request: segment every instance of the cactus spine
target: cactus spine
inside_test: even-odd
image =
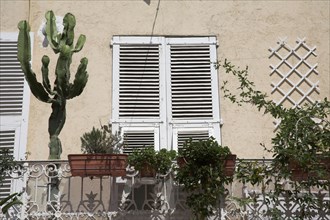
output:
[[[48,11],[45,16],[46,18],[46,36],[50,46],[53,50],[55,54],[59,54],[56,66],[55,75],[56,77],[53,88],[51,87],[48,75],[49,71],[48,67],[50,62],[49,56],[45,55],[42,58],[42,66],[41,70],[42,74],[42,83],[38,82],[35,74],[31,68],[30,62],[31,60],[31,44],[29,34],[30,28],[27,21],[20,21],[18,25],[19,30],[18,43],[18,59],[20,63],[26,79],[33,95],[42,102],[51,103],[52,111],[49,120],[49,125],[48,129],[50,140],[48,147],[49,147],[49,159],[60,159],[62,151],[62,147],[60,139],[58,137],[65,123],[66,117],[66,103],[67,99],[71,99],[81,94],[88,80],[88,75],[86,70],[88,61],[85,57],[81,59],[80,64],[75,75],[74,83],[70,83],[70,68],[73,53],[77,53],[83,48],[86,38],[84,35],[80,35],[75,46],[73,45],[74,39],[74,28],[76,23],[74,15],[67,13],[64,18],[63,21],[64,28],[62,33],[57,33],[56,23],[56,19],[53,11]]]

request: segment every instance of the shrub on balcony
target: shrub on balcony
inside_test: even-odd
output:
[[[184,159],[185,163],[180,165],[180,161],[177,171],[176,179],[178,183],[183,185],[184,190],[188,192],[188,196],[186,202],[191,209],[197,220],[203,220],[215,213],[218,203],[221,197],[225,192],[225,185],[230,183],[233,181],[232,172],[228,172],[228,167],[226,170],[226,159],[230,157],[231,153],[228,147],[219,145],[214,138],[210,138],[206,140],[194,141],[190,140],[185,143],[183,148],[179,152],[179,157]],[[234,168],[236,164],[231,164],[230,168]]]
[[[165,175],[169,172],[172,167],[172,162],[175,158],[177,153],[173,150],[161,149],[160,151],[156,151],[155,152],[154,147],[145,147],[147,148],[140,149],[135,151],[131,154],[128,157],[128,161],[129,165],[134,167],[134,169],[139,171],[141,177],[155,177],[157,173],[161,175]]]

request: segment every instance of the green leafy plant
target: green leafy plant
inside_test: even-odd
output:
[[[147,171],[154,175],[156,173],[164,175],[168,173],[172,167],[172,163],[176,156],[176,152],[173,150],[161,149],[159,152],[155,151],[153,147],[147,147],[142,149],[134,151],[133,153],[128,156],[128,163],[132,166],[134,166],[134,169],[139,170],[140,172],[144,169],[150,169]]]
[[[156,167],[156,171],[160,174],[164,175],[168,173],[172,167],[173,161],[176,157],[176,151],[172,150],[162,149],[156,154],[156,162],[157,166]]]
[[[286,195],[289,200],[300,205],[301,210],[296,212],[294,217],[302,219],[307,218],[312,218],[315,213],[308,211],[311,207],[315,208],[330,204],[328,203],[323,203],[314,198],[309,188],[314,187],[327,190],[329,189],[330,172],[330,123],[329,119],[330,111],[330,103],[326,98],[321,101],[307,104],[293,108],[286,108],[282,105],[278,105],[268,98],[266,94],[256,89],[254,83],[249,80],[249,75],[248,68],[241,70],[226,60],[216,64],[216,68],[223,68],[227,74],[231,74],[237,78],[239,85],[238,90],[238,94],[229,89],[229,84],[226,80],[221,87],[225,98],[240,106],[245,103],[254,106],[265,114],[269,114],[275,119],[280,121],[270,148],[263,147],[274,156],[269,166],[252,162],[247,162],[239,165],[236,176],[240,182],[262,185],[263,193],[265,188],[271,186],[272,190],[267,192],[267,199],[265,198],[267,205],[271,200],[275,204],[279,204],[279,200],[280,195]],[[284,189],[281,183],[283,179],[291,178],[291,180],[295,180],[295,171],[292,167],[301,171],[305,172],[304,176],[296,181],[291,181],[291,187]],[[280,219],[281,214],[281,210],[274,207],[267,212],[273,219]]]
[[[103,125],[100,129],[93,127],[91,131],[89,132],[84,133],[80,139],[81,139],[81,149],[83,153],[90,154],[102,153],[105,154],[120,153],[121,147],[122,149],[121,137],[120,132],[112,133],[111,125],[109,126]]]
[[[226,174],[225,169],[225,162],[227,158],[231,153],[228,147],[219,145],[214,138],[208,138],[210,139],[196,141],[190,140],[185,143],[183,148],[179,152],[179,157],[183,158],[186,162],[177,169],[176,179],[178,183],[183,185],[185,191],[189,193],[186,203],[192,210],[197,220],[203,220],[214,214],[221,197],[225,192],[225,185],[233,181],[233,177]]]
[[[240,160],[238,163],[236,173],[236,178],[241,182],[244,184],[250,183],[253,186],[258,185],[262,185],[262,190],[266,189],[265,188],[265,185],[267,185],[267,180],[270,181],[269,178],[271,174],[270,169],[267,162],[263,161],[263,162],[256,161],[252,161]]]
[[[13,169],[17,163],[14,159],[13,155],[10,153],[9,149],[4,148],[0,148],[0,183],[2,183],[2,182],[6,176],[7,172]]]
[[[281,169],[282,176],[288,177],[290,173],[288,169],[289,161],[295,161],[306,170],[313,171],[320,173],[320,163],[313,163],[321,157],[327,159],[330,155],[330,123],[329,119],[330,109],[330,103],[326,98],[322,101],[308,104],[294,108],[286,108],[281,105],[277,105],[271,100],[267,100],[267,95],[254,88],[254,83],[248,79],[248,68],[241,70],[237,68],[225,59],[224,63],[218,63],[218,67],[223,67],[226,72],[236,76],[239,82],[239,94],[232,94],[228,87],[227,82],[224,82],[222,89],[226,98],[239,105],[243,103],[248,103],[256,107],[260,111],[264,111],[264,114],[269,114],[281,122],[276,131],[275,136],[272,140],[272,146],[268,151],[273,154],[274,159],[273,164],[277,169]],[[315,176],[310,178],[311,183],[315,181]],[[322,176],[315,175],[320,179]]]
[[[2,186],[3,182],[7,175],[7,172],[11,170],[16,166],[18,165],[14,158],[10,153],[8,149],[1,149],[0,147],[0,187]],[[18,204],[22,204],[23,203],[19,200],[19,196],[22,194],[20,193],[14,193],[0,200],[0,205],[2,213],[6,214],[11,207]]]
[[[2,213],[6,214],[7,212],[8,214],[9,209],[15,205],[17,205],[24,204],[19,200],[19,196],[23,193],[13,193],[1,200],[0,201],[0,205]]]
[[[50,59],[46,54],[42,58],[42,66],[41,70],[42,74],[42,83],[38,82],[35,74],[31,68],[31,45],[29,33],[30,29],[29,25],[27,21],[20,21],[18,25],[19,30],[18,43],[18,52],[17,56],[26,79],[34,96],[41,101],[47,103],[51,103],[52,111],[49,120],[49,125],[48,129],[50,140],[48,147],[49,147],[49,159],[60,159],[62,151],[62,145],[60,139],[58,137],[65,123],[66,117],[66,103],[68,99],[71,99],[81,94],[88,80],[88,75],[86,70],[88,61],[87,58],[82,58],[76,73],[73,83],[70,83],[70,66],[72,62],[72,58],[73,54],[79,52],[83,47],[86,40],[85,35],[80,35],[74,47],[74,29],[76,22],[74,15],[68,13],[64,16],[63,23],[64,29],[62,33],[58,33],[56,26],[56,19],[53,11],[48,11],[45,16],[47,20],[45,30],[47,39],[55,54],[59,54],[54,75],[56,76],[53,88],[51,87],[48,75]]]
[[[279,166],[283,168],[282,171],[286,171],[290,172],[292,170],[284,168],[292,168],[291,164],[293,162],[301,168],[301,170],[306,172],[310,184],[317,184],[319,179],[326,179],[330,180],[330,122],[328,118],[330,111],[330,102],[325,99],[324,101],[302,106],[302,107],[294,109],[284,109],[280,116],[281,122],[275,136],[272,140],[274,157],[274,166]]]

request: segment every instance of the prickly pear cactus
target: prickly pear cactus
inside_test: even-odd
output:
[[[49,119],[49,126],[48,130],[50,138],[49,146],[49,159],[60,159],[62,151],[62,147],[60,139],[58,137],[65,123],[66,117],[66,101],[80,95],[82,92],[88,80],[88,75],[86,70],[88,61],[85,57],[81,59],[80,64],[75,75],[74,83],[70,83],[70,67],[72,60],[72,55],[78,52],[83,48],[86,38],[84,35],[80,35],[74,47],[74,28],[76,24],[74,15],[67,13],[63,20],[63,24],[64,28],[62,33],[57,32],[55,15],[52,11],[48,11],[45,16],[47,21],[46,24],[46,36],[50,46],[53,49],[54,53],[59,55],[56,66],[55,73],[56,78],[52,89],[48,76],[49,72],[48,68],[50,61],[49,57],[45,54],[42,58],[42,66],[41,70],[42,74],[42,83],[38,82],[35,74],[31,68],[30,62],[31,60],[31,44],[29,34],[30,28],[27,21],[21,21],[18,25],[19,30],[18,43],[18,59],[20,63],[26,79],[30,87],[32,94],[38,99],[43,102],[50,103],[52,108],[52,112]]]

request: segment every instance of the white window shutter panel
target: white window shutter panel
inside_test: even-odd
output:
[[[30,90],[27,83],[24,79],[24,74],[21,69],[20,65],[17,58],[17,41],[18,33],[5,33],[1,32],[0,35],[0,122],[0,148],[9,150],[11,155],[13,155],[16,160],[20,160],[24,159],[26,150],[27,138],[28,117],[29,109]],[[19,192],[23,185],[20,181],[7,179],[2,187],[0,187],[0,198],[10,194],[12,192]],[[34,34],[30,34],[32,40]]]
[[[204,140],[209,138],[209,134],[208,130],[199,130],[201,131],[196,130],[194,131],[184,131],[178,132],[178,138],[177,140],[178,144],[178,148],[182,148],[184,144],[187,140],[192,139],[193,141]]]
[[[212,119],[213,117],[212,99],[211,70],[210,49],[210,45],[191,45],[187,44],[185,45],[170,45],[170,63],[171,85],[171,104],[172,108],[171,113],[173,119]]]
[[[0,150],[8,150],[10,155],[14,155],[15,139],[15,130],[11,130],[7,129],[9,130],[0,130]],[[11,179],[6,177],[2,183],[0,183],[0,200],[1,200],[9,195],[11,191]]]
[[[28,85],[24,78],[24,74],[21,69],[20,65],[17,58],[17,41],[18,33],[5,33],[1,32],[0,35],[0,103],[0,117],[1,123],[0,130],[3,131],[10,129],[16,130],[16,135],[14,157],[19,160],[24,158],[26,150],[27,139],[28,117],[29,112],[30,90]],[[32,40],[33,38],[33,33],[29,33]]]
[[[136,150],[139,150],[148,147],[154,147],[156,151],[157,150],[159,149],[159,130],[158,128],[150,127],[129,127],[125,128],[122,128],[123,142],[123,152],[129,154]]]
[[[204,140],[209,138],[213,134],[212,129],[213,128],[177,128],[173,129],[173,149],[177,150],[183,147],[184,143],[189,140],[192,139],[193,141]]]
[[[0,133],[0,149],[3,150],[8,150],[10,154],[10,155],[14,155],[15,137],[15,130],[11,130],[7,129],[9,130],[1,130]]]
[[[1,40],[0,43],[0,96],[0,115],[15,115],[20,116],[22,113],[23,104],[24,84],[24,75],[21,69],[19,62],[17,58],[17,41]]]
[[[129,118],[133,117],[142,118],[160,118],[160,93],[159,86],[160,88],[159,68],[159,45],[120,45],[119,50],[119,114],[119,118]]]

